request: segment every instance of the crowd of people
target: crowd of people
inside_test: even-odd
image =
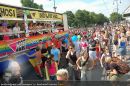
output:
[[[112,81],[121,80],[122,76],[129,72],[129,66],[125,62],[129,59],[129,55],[127,55],[127,46],[130,45],[130,27],[127,26],[129,25],[114,25],[116,26],[96,27],[92,29],[83,30],[77,29],[79,30],[70,30],[69,33],[69,37],[64,38],[60,39],[56,39],[52,41],[53,42],[49,41],[43,45],[40,41],[36,48],[29,51],[30,52],[35,49],[35,53],[31,54],[31,55],[27,53],[27,54],[30,58],[31,59],[36,58],[34,64],[38,69],[37,73],[39,77],[40,77],[44,80],[76,80],[87,81],[85,80],[91,81],[91,71],[97,67],[100,67],[106,70],[107,81],[108,80]]]
[[[24,29],[27,28],[24,26],[26,26],[25,22],[20,23],[17,21],[15,22],[13,23],[15,24],[10,24],[10,25],[6,22],[4,22],[0,23],[0,40],[11,40],[9,39],[19,38],[26,37],[26,33],[24,32],[28,32]],[[45,23],[37,22],[29,22],[28,26],[29,36],[35,36],[41,34],[46,34],[52,31],[50,30],[53,28],[61,28],[59,29],[63,28],[63,26],[59,24],[60,25],[56,24],[55,25],[55,26],[49,22],[43,22]],[[46,28],[46,32],[45,30]]]

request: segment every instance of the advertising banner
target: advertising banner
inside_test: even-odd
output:
[[[0,7],[0,17],[5,18],[17,18],[16,9],[16,8],[9,7],[1,6]]]
[[[24,13],[25,9],[26,11],[28,15],[27,14],[27,19],[31,19],[32,21],[32,19],[40,21],[45,21],[49,20],[54,21],[56,20],[61,21],[63,18],[62,19],[63,15],[59,13],[56,13],[47,11],[43,11],[39,9],[35,9],[25,8],[20,7],[10,6],[2,4],[0,4],[0,18],[4,19],[8,20],[7,19],[11,20],[12,19],[16,19],[14,20],[21,19],[21,21],[24,17]]]

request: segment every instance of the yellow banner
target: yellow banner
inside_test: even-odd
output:
[[[37,11],[30,11],[30,12],[32,19],[39,19],[39,12]]]
[[[5,18],[17,18],[16,9],[16,8],[7,7],[3,6],[0,6],[0,17]]]
[[[63,15],[54,13],[44,12],[39,12],[39,15],[40,19],[51,20],[62,20],[62,16]]]

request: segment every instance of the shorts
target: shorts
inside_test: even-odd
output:
[[[91,51],[90,49],[89,53],[89,57],[94,60],[95,60],[97,56],[96,55],[96,51]]]
[[[97,59],[99,59],[101,56],[100,52],[96,52]]]
[[[119,48],[119,52],[118,50],[119,54],[119,55],[123,56],[126,55],[126,48]]]

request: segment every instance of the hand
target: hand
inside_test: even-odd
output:
[[[71,50],[69,50],[69,55],[71,52]]]
[[[100,66],[103,68],[103,65]]]
[[[59,66],[59,60],[57,63],[57,66]]]
[[[79,67],[77,68],[81,70],[82,68],[83,67]]]

